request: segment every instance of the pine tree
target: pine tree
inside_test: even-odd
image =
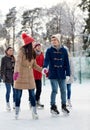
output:
[[[81,4],[79,4],[79,5],[83,11],[87,11],[88,13],[88,18],[86,19],[85,20],[86,23],[84,32],[87,31],[90,35],[90,0],[82,0]]]
[[[79,6],[84,12],[87,11],[87,13],[88,17],[86,18],[85,19],[85,24],[86,22],[85,27],[83,33],[87,35],[84,35],[83,39],[84,37],[84,46],[83,47],[86,51],[87,47],[88,49],[90,45],[90,0],[82,0],[82,1],[79,5]]]

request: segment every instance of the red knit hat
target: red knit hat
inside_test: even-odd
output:
[[[41,44],[39,43],[35,43],[34,48],[38,47],[36,46],[41,46]]]
[[[34,38],[32,37],[31,37],[25,33],[22,33],[22,38],[24,41],[25,45],[29,44],[33,42],[34,42]]]

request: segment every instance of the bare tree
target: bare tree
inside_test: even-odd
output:
[[[4,24],[8,32],[8,36],[11,36],[10,32],[11,30],[12,27],[13,39],[13,45],[12,45],[14,49],[15,39],[15,28],[16,16],[17,10],[16,12],[16,7],[12,7],[9,11],[9,12],[6,16],[5,24]]]

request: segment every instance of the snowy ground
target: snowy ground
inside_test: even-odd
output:
[[[43,90],[41,98],[41,102],[44,103],[45,107],[43,110],[38,110],[39,118],[39,120],[33,120],[31,114],[31,110],[29,109],[28,100],[28,93],[25,89],[23,92],[22,100],[21,105],[21,109],[19,119],[17,120],[14,119],[14,110],[10,111],[12,112],[8,112],[6,111],[5,102],[5,87],[3,83],[1,83],[0,86],[0,130],[90,130],[90,83],[88,84],[73,84],[72,87],[72,103],[73,107],[72,108],[69,116],[65,117],[61,111],[60,104],[60,94],[58,91],[57,98],[57,105],[60,112],[60,116],[58,117],[52,117],[50,113],[50,104],[49,106],[50,98],[50,92],[51,92],[50,88],[50,84],[48,83],[47,82],[45,86],[43,86]],[[12,104],[12,95],[11,97],[11,106]]]

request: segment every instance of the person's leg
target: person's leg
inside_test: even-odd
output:
[[[66,85],[65,80],[59,79],[61,80],[58,80],[60,90],[61,94],[61,105],[63,112],[68,113],[69,113],[69,111],[66,107]]]
[[[44,106],[44,105],[40,103],[40,99],[42,88],[42,84],[41,80],[35,80],[36,86],[36,99],[37,107],[39,108],[43,108]]]
[[[12,83],[12,87],[13,95],[13,102],[15,102],[15,89]]]
[[[15,118],[17,119],[19,114],[20,106],[22,93],[22,90],[16,89],[15,90]]]
[[[65,80],[58,80],[60,90],[61,94],[61,104],[66,104],[66,87]]]
[[[28,90],[29,94],[30,101],[32,106],[36,106],[36,101],[35,96],[34,89],[30,89]]]
[[[20,107],[21,99],[22,94],[22,90],[16,89],[15,90],[15,105],[16,107]]]
[[[6,89],[6,102],[8,103],[10,99],[11,86],[10,83],[5,83]]]
[[[52,91],[51,89],[51,105],[55,105],[56,103],[56,96],[58,89],[58,84],[57,80],[53,79],[50,79],[51,87]]]
[[[51,113],[54,114],[59,114],[59,111],[57,110],[56,101],[56,96],[58,89],[58,83],[56,79],[50,79],[51,87],[52,88],[51,95]]]
[[[71,107],[72,107],[71,100],[71,84],[67,84],[67,105]]]
[[[1,75],[0,77],[0,83],[1,81]]]
[[[41,93],[41,80],[35,80],[36,86],[36,101],[39,101]]]
[[[10,101],[9,103],[10,97],[11,87],[10,83],[5,83],[6,89],[6,97],[5,95],[6,99],[6,108],[7,110],[11,110],[10,105]]]
[[[69,99],[70,101],[71,95],[71,84],[67,84],[67,99]]]
[[[15,96],[15,89],[12,83],[12,87],[13,95],[13,109],[15,109],[15,99],[16,101]]]

